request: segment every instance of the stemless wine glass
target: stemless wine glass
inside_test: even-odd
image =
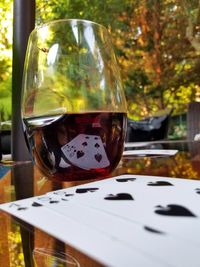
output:
[[[127,115],[126,102],[115,56],[107,29],[99,24],[90,21],[73,19],[52,21],[35,29],[30,35],[25,62],[23,81],[22,115],[27,143],[37,165],[44,174],[48,177],[63,181],[70,181],[103,178],[108,176],[118,164],[122,155],[126,130]]]

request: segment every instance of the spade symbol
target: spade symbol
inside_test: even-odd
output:
[[[88,145],[87,142],[83,142],[82,144],[83,146],[87,146]]]
[[[167,207],[159,206],[155,207],[157,208],[154,212],[160,215],[171,216],[176,216],[191,217],[195,217],[197,216],[190,211],[190,210],[183,206],[174,204],[170,204],[168,205],[167,206]]]
[[[77,190],[76,188],[76,193],[81,193],[94,192],[99,189],[97,188],[78,188]]]
[[[36,202],[33,202],[32,205],[34,207],[39,207],[43,206],[43,205]]]
[[[144,229],[152,233],[161,234],[166,234],[164,232],[154,228],[148,226],[144,226]]]
[[[154,182],[150,182],[146,185],[151,186],[173,186],[173,184],[169,182],[165,181],[158,181]]]
[[[100,146],[97,142],[94,146],[97,148],[101,147]]]
[[[73,196],[73,194],[68,194],[66,193],[65,195],[66,197]]]
[[[51,200],[50,199],[49,204],[56,204],[60,202],[57,200]]]
[[[82,151],[77,151],[77,158],[79,158],[83,157],[85,153]]]
[[[119,193],[115,195],[114,194],[110,194],[106,197],[103,199],[108,200],[134,200],[132,196],[130,194],[126,193]]]
[[[197,194],[200,194],[200,188],[196,188],[195,190]]]
[[[16,210],[20,210],[19,211],[21,210],[25,210],[29,208],[25,207],[20,207]]]
[[[116,179],[117,182],[123,182],[134,181],[137,179],[135,178],[122,178],[120,179]]]
[[[68,201],[68,199],[62,198],[60,199],[63,201]]]

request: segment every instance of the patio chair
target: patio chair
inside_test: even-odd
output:
[[[155,116],[149,117],[143,120],[137,121],[133,121],[135,120],[128,119],[126,142],[136,142],[149,141],[162,140],[167,138],[169,125],[170,118],[172,110],[171,110],[169,111],[168,111],[164,114],[159,116]]]

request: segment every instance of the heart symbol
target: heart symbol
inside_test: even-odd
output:
[[[83,157],[85,153],[82,151],[77,151],[77,158],[79,158]]]
[[[102,155],[98,153],[94,155],[94,156],[96,160],[96,161],[100,162],[102,159]]]
[[[183,206],[174,204],[171,204],[167,205],[167,207],[159,206],[156,207],[159,209],[155,210],[155,214],[156,213],[160,215],[175,216],[177,216],[192,217],[196,217],[196,215],[194,214],[188,209]]]
[[[157,181],[155,182],[150,182],[146,185],[151,186],[172,186],[174,185],[169,182],[165,181]]]
[[[76,193],[81,193],[94,192],[100,188],[78,188],[80,189],[76,189]]]
[[[108,200],[134,200],[132,196],[130,194],[126,193],[119,193],[115,195],[114,194],[110,194],[106,197],[103,199]]]
[[[121,179],[116,179],[117,182],[123,182],[134,181],[137,179],[135,178],[123,178]]]

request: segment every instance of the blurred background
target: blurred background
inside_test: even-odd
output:
[[[171,111],[171,117],[167,139],[185,139],[187,134],[187,115],[189,102],[200,102],[200,0],[194,0],[101,0],[36,0],[36,26],[52,20],[67,18],[78,18],[91,20],[104,25],[108,28],[111,34],[113,43],[120,67],[125,91],[128,104],[128,114],[129,118],[135,121],[144,119],[154,115],[158,116],[169,110]],[[2,125],[2,129],[9,129],[11,122],[12,72],[12,44],[13,10],[13,1],[9,0],[1,0],[0,7],[0,110]]]

